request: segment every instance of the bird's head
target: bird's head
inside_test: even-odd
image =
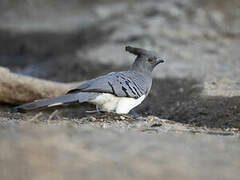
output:
[[[158,56],[156,52],[150,51],[144,49],[132,47],[130,46],[126,46],[126,51],[133,54],[137,56],[137,57],[131,68],[132,70],[137,71],[143,72],[147,72],[151,73],[153,71],[154,67],[156,67],[159,63],[163,63],[165,61],[160,57]]]

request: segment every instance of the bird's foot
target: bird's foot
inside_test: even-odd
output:
[[[138,113],[134,110],[131,110],[129,113],[129,115],[136,117],[138,117],[142,116],[142,115]]]

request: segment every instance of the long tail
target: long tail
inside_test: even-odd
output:
[[[42,99],[38,100],[28,103],[15,107],[15,110],[20,111],[27,111],[36,109],[40,108],[51,107],[60,105],[68,103],[77,102],[82,103],[94,98],[99,94],[95,93],[91,93],[85,92],[87,93],[81,92],[83,93],[76,93],[68,94],[61,96],[50,98]]]

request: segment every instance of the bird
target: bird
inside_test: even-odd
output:
[[[81,103],[85,102],[96,105],[97,111],[110,112],[121,114],[127,114],[134,108],[143,102],[143,101],[148,95],[151,89],[152,83],[152,71],[159,63],[163,63],[164,61],[156,52],[140,48],[130,46],[126,46],[125,49],[128,52],[136,56],[135,60],[128,70],[124,71],[117,72],[113,72],[88,80],[74,89],[70,90],[64,95],[50,98],[42,99],[38,100],[15,107],[17,111],[21,111],[25,112],[31,110],[56,106],[76,102]]]

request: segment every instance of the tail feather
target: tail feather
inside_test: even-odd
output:
[[[50,98],[42,99],[38,100],[28,103],[15,107],[15,110],[20,111],[25,111],[32,110],[40,108],[51,107],[68,103],[77,102],[82,103],[94,98],[97,96],[97,93],[76,93],[72,94],[68,94],[61,96]]]

